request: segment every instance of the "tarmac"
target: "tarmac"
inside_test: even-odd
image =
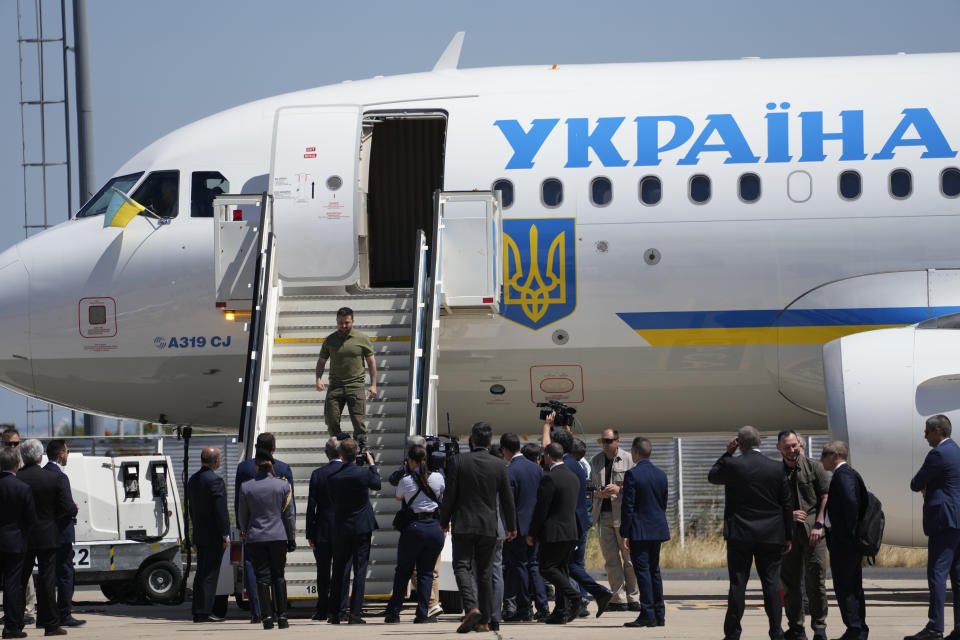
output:
[[[413,624],[413,606],[405,606],[400,624],[383,624],[383,603],[370,600],[364,614],[368,624],[335,626],[310,620],[313,604],[306,601],[294,602],[289,630],[264,631],[261,625],[249,623],[249,613],[241,610],[231,601],[226,621],[220,623],[192,624],[189,602],[178,605],[142,605],[112,604],[105,599],[96,587],[79,587],[75,595],[74,616],[88,621],[83,627],[69,629],[68,637],[78,640],[101,640],[218,638],[235,640],[237,634],[250,638],[263,635],[288,638],[358,638],[365,640],[410,636],[429,637],[454,637],[459,616],[442,614],[436,624]],[[728,585],[721,570],[695,571],[664,571],[664,587],[667,610],[666,626],[655,628],[623,628],[623,623],[633,620],[637,614],[628,612],[607,612],[601,617],[582,618],[563,626],[532,623],[502,625],[498,638],[524,640],[595,637],[604,639],[641,637],[654,639],[721,638]],[[921,629],[927,621],[927,590],[923,570],[900,570],[866,569],[864,580],[871,640],[900,639]],[[748,586],[746,611],[743,623],[743,640],[768,638],[759,582],[754,575]],[[838,638],[844,630],[832,596],[832,585],[828,579],[831,605],[827,621],[829,638]],[[28,627],[29,638],[42,638],[42,630]],[[953,619],[948,609],[947,620]]]

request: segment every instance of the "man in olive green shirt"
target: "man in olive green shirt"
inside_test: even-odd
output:
[[[814,640],[826,640],[827,598],[825,584],[827,561],[826,545],[821,543],[824,533],[824,522],[829,482],[822,464],[804,457],[802,442],[794,430],[784,430],[779,433],[777,448],[782,455],[784,468],[793,503],[793,526],[792,549],[782,558],[781,577],[784,593],[784,603],[789,626],[784,635],[787,640],[806,640],[801,585],[805,582]]]
[[[325,338],[316,366],[316,387],[319,392],[326,392],[324,412],[325,421],[329,434],[334,435],[341,433],[340,423],[343,407],[347,407],[354,430],[354,438],[364,441],[365,431],[366,397],[375,398],[377,390],[377,371],[371,342],[368,336],[361,332],[353,329],[353,311],[348,307],[342,307],[337,312],[337,331]],[[321,379],[329,359],[331,363],[328,385],[324,385]],[[365,392],[365,379],[364,360],[370,373],[370,386]]]

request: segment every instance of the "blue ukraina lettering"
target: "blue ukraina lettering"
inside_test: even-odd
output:
[[[676,160],[676,165],[698,165],[702,154],[713,152],[726,153],[724,164],[748,164],[761,162],[732,114],[709,114],[695,139],[696,126],[690,118],[679,115],[639,116],[634,118],[636,129],[636,159],[632,166],[659,166],[664,153],[678,149],[693,140],[683,156]],[[827,159],[825,141],[834,151],[839,145],[838,161],[861,161],[866,159],[863,109],[839,111],[839,123],[831,116],[832,125],[825,125],[823,111],[804,111],[797,115],[800,121],[800,162],[821,162]],[[591,130],[591,119],[583,117],[565,119],[567,134],[567,168],[585,168],[591,166],[590,151],[603,167],[622,167],[630,164],[613,140],[626,117],[600,117]],[[955,158],[958,152],[952,148],[935,119],[927,108],[908,108],[900,112],[903,116],[880,150],[869,157],[874,160],[894,159],[898,147],[923,147],[921,158]],[[529,169],[534,167],[534,160],[561,118],[536,118],[526,130],[516,119],[501,119],[493,123],[500,130],[513,152],[505,169]],[[794,159],[790,152],[790,103],[766,103],[766,153],[763,163],[786,163]]]

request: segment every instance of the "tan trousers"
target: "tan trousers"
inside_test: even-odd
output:
[[[439,578],[440,556],[438,555],[434,571],[434,577],[430,597],[428,601],[428,609],[433,607],[439,604]],[[413,585],[417,585],[417,576],[416,569],[414,569],[411,579]]]
[[[622,549],[622,540],[617,527],[613,526],[610,513],[600,513],[600,533],[599,540],[610,589],[614,593],[611,602],[624,604],[630,602],[639,602],[639,591],[636,576],[629,554]]]

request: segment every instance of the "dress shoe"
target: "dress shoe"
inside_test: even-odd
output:
[[[67,631],[61,627],[56,627],[45,630],[44,636],[58,636],[67,635]]]
[[[432,623],[437,623],[437,617],[415,617],[413,621],[415,624]]]
[[[289,619],[285,616],[281,616],[277,618],[277,629],[285,629],[289,628]]]
[[[272,617],[263,617],[261,621],[262,621],[262,625],[264,630],[270,630],[274,628],[274,621]]]
[[[581,601],[580,609],[571,615],[573,617],[589,617],[590,614],[588,608],[589,601],[585,599]]]
[[[491,620],[488,624],[488,630],[491,631],[499,631],[500,629],[500,622]]]
[[[544,610],[542,611],[538,611],[533,615],[533,619],[539,622],[543,620],[550,615],[549,611]]]
[[[596,617],[599,618],[607,609],[613,596],[613,593],[609,591],[601,594],[595,598],[598,609],[597,610]]]
[[[10,629],[9,630],[5,629],[2,633],[2,639],[17,639],[26,638],[27,634],[22,631]]]
[[[606,606],[606,611],[615,612],[623,612],[628,611],[628,607],[626,603],[615,602],[611,602]]]
[[[566,624],[570,621],[570,617],[563,612],[559,612],[555,611],[549,615],[549,616],[542,620],[543,623],[548,624],[555,624],[559,625]]]
[[[475,628],[474,629],[475,632],[488,632],[491,630],[489,624],[477,624]]]
[[[317,612],[319,613],[315,613],[312,617],[311,620],[316,621],[320,621],[322,622],[327,620],[328,618],[327,614],[321,613]]]
[[[945,640],[960,640],[960,629],[953,629],[949,634],[945,636]]]
[[[656,623],[655,619],[647,618],[640,616],[636,620],[629,622],[623,624],[624,627],[636,628],[637,627],[655,627]]]
[[[396,614],[387,614],[384,618],[384,624],[398,624],[400,621],[400,616]]]
[[[504,623],[523,623],[530,622],[534,619],[532,613],[523,614],[515,613],[510,616],[505,616],[502,621]]]
[[[332,624],[337,624],[337,625],[341,624],[341,619],[337,616],[331,616],[327,618],[327,623]]]
[[[29,614],[25,614],[24,617],[23,621],[25,626],[28,625],[34,624],[37,622],[37,618],[33,615]]]
[[[348,613],[347,624],[366,624],[366,621],[359,615],[351,613],[349,615]]]
[[[457,633],[467,633],[474,630],[482,617],[479,609],[475,608],[466,613],[457,629]]]
[[[629,611],[634,612],[641,612],[642,608],[641,603],[637,602],[628,602],[627,607]]]
[[[81,620],[77,619],[70,615],[61,622],[61,626],[68,627],[78,627],[86,624],[86,620]]]
[[[435,618],[443,612],[443,608],[439,604],[435,604],[429,608],[427,613],[427,617],[431,618]]]
[[[260,616],[255,614],[252,614],[249,621],[252,624],[258,624],[262,622],[262,620]]]
[[[665,626],[665,619],[657,619],[656,622],[656,626],[661,627]]]
[[[914,635],[905,636],[903,640],[942,640],[943,636],[942,632],[937,631],[927,626]]]
[[[784,632],[784,636],[785,640],[807,640],[805,629],[802,627],[794,627],[792,626]]]
[[[221,618],[211,615],[196,615],[192,617],[194,623],[212,623],[223,622],[225,618]]]

